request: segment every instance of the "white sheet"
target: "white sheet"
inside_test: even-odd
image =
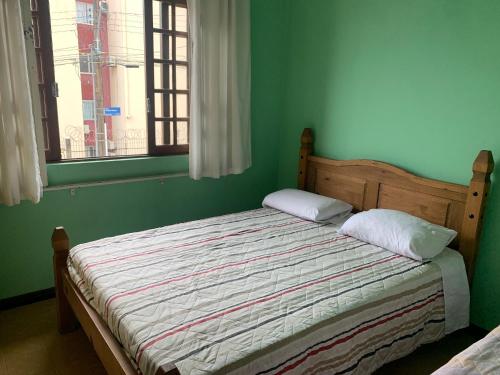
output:
[[[442,253],[435,257],[432,261],[440,267],[442,274],[445,305],[445,333],[448,334],[457,330],[467,327],[469,323],[470,291],[463,258],[460,253],[447,247]]]
[[[454,357],[446,364],[433,373],[432,375],[469,375],[496,374],[500,374],[500,325],[484,338],[475,343]]]

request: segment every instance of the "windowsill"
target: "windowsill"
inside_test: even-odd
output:
[[[62,163],[53,163],[47,164],[48,186],[66,185],[71,184],[141,177],[171,173],[180,173],[188,171],[188,155],[173,155],[169,156],[150,156],[123,158],[90,160],[67,161]]]
[[[119,156],[107,157],[94,157],[82,158],[64,159],[52,161],[46,161],[47,165],[60,164],[76,163],[93,162],[107,161],[114,160],[125,160],[145,158],[153,157],[155,155],[142,154],[138,155]],[[169,155],[163,155],[166,156],[171,156]]]

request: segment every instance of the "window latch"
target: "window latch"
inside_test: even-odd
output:
[[[57,82],[53,82],[52,85],[52,94],[54,98],[55,96],[55,98],[59,97],[59,91]]]
[[[146,107],[147,113],[150,113],[151,111],[151,102],[149,97],[147,98],[146,99]]]

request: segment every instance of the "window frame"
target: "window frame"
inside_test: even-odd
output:
[[[189,47],[189,33],[175,30],[176,7],[187,7],[187,0],[144,0],[144,19],[146,91],[147,112],[148,145],[149,155],[176,155],[189,153],[189,144],[177,145],[177,122],[187,122],[188,139],[189,141],[189,112],[185,118],[177,117],[177,94],[186,95],[188,108],[190,95],[189,90],[189,48],[187,48],[187,61],[180,61],[176,59],[176,36],[185,37]],[[173,122],[173,136],[174,144],[166,144],[158,145],[156,141],[156,122],[163,122],[164,140],[170,137],[170,128],[169,123]],[[187,90],[177,90],[176,85],[176,65],[184,65],[187,69]],[[169,95],[173,97],[172,104],[173,114],[165,114],[164,109],[161,117],[156,117],[155,94],[162,95],[162,107],[170,111]],[[153,16],[153,2],[160,2],[160,27],[154,27]],[[162,88],[155,88],[154,65],[160,63]],[[161,41],[160,58],[155,58],[154,37],[155,33],[161,34]],[[172,67],[172,88],[170,88],[169,75],[169,67]],[[171,59],[169,59],[169,37],[172,37]],[[172,6],[171,21],[168,16],[168,6]],[[173,24],[172,30],[168,30],[170,20]]]
[[[94,10],[94,4],[92,3],[88,3],[81,1],[77,0],[76,3],[76,19],[75,17],[76,24],[89,25],[94,25],[94,16],[93,18]],[[85,11],[83,15],[79,8],[85,8]],[[90,9],[90,14],[89,12]]]
[[[96,108],[96,104],[95,99],[82,99],[82,109],[83,121],[95,121],[96,117],[96,113],[95,112]],[[86,116],[86,114],[91,114],[91,117]]]
[[[187,122],[188,139],[189,143],[189,101],[190,97],[189,82],[189,48],[187,48],[187,61],[179,61],[175,59],[176,53],[175,35],[186,37],[188,47],[189,39],[188,31],[164,30],[162,41],[164,47],[164,39],[168,40],[168,35],[172,36],[172,59],[168,61],[168,49],[167,53],[167,59],[160,59],[167,67],[161,71],[168,71],[168,64],[173,65],[172,76],[174,81],[176,75],[175,66],[180,65],[185,65],[187,70],[187,89],[183,90],[170,89],[166,88],[154,89],[154,74],[153,25],[153,2],[159,2],[161,8],[168,9],[168,5],[172,6],[171,18],[175,21],[175,7],[183,7],[187,9],[187,0],[144,0],[144,32],[145,44],[144,59],[145,63],[146,105],[147,150],[145,154],[129,155],[118,155],[107,157],[93,157],[62,159],[57,106],[57,84],[55,80],[55,75],[50,11],[49,2],[45,0],[30,0],[35,40],[39,39],[39,46],[35,45],[37,58],[38,84],[41,93],[42,119],[44,126],[45,152],[46,163],[84,161],[91,161],[138,158],[146,156],[161,156],[189,154],[189,144],[185,144],[177,145],[176,128],[177,122]],[[164,121],[174,121],[174,144],[156,145],[155,138],[155,115],[154,95],[155,91],[160,91],[168,100],[169,95],[173,95],[175,103],[177,93],[187,96],[188,113],[187,117],[179,118],[175,116],[168,119],[160,118]],[[75,23],[80,25],[79,19],[75,17]],[[81,59],[77,62],[80,69],[82,63]],[[163,16],[168,16],[168,10],[165,10]],[[91,72],[79,72],[83,74],[94,74]],[[174,113],[178,110],[174,104]],[[87,64],[92,64],[87,60]]]
[[[57,85],[55,81],[54,61],[53,54],[49,2],[44,0],[30,0],[31,13],[32,17],[33,38],[37,63],[37,82],[40,94],[43,130],[44,134],[44,141],[45,157],[47,162],[56,162],[61,160],[61,153],[57,105]]]
[[[94,74],[90,60],[90,54],[88,53],[80,53],[79,56],[79,70],[80,74]],[[83,67],[89,68],[85,70],[82,70],[82,66]]]

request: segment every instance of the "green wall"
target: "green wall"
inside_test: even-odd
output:
[[[252,0],[252,111],[253,167],[242,175],[215,180],[192,181],[186,177],[155,181],[79,189],[73,198],[68,191],[47,192],[39,206],[26,202],[14,208],[0,207],[0,299],[52,286],[50,235],[53,226],[63,225],[68,229],[73,243],[208,216],[258,207],[263,196],[277,187],[295,186],[299,135],[303,127],[313,127],[317,136],[315,153],[335,158],[371,158],[389,162],[426,176],[464,183],[470,178],[472,161],[479,149],[491,149],[500,161],[500,1],[490,0]],[[484,234],[473,287],[472,321],[486,329],[500,323],[500,253],[496,245],[500,240],[500,190],[494,180],[485,220]],[[50,184],[181,171],[188,169],[185,156],[49,166]]]
[[[284,43],[285,24],[278,16],[283,7],[283,1],[252,0],[252,120],[253,166],[241,175],[231,176],[217,180],[207,179],[197,182],[186,177],[166,179],[163,183],[152,181],[77,189],[75,196],[71,196],[68,190],[47,192],[37,206],[27,201],[16,207],[0,206],[0,299],[51,287],[53,283],[50,240],[52,229],[59,225],[65,226],[70,236],[71,242],[75,244],[107,236],[161,226],[173,223],[258,207],[264,195],[275,189],[277,170],[277,152],[275,148],[282,109],[283,76],[281,64],[285,59],[286,50]],[[187,156],[178,157],[144,158],[126,160],[50,165],[48,169],[50,185],[62,184],[103,179],[187,171]]]
[[[469,183],[473,158],[480,149],[492,149],[499,167],[495,175],[500,172],[500,2],[496,0],[296,0],[291,2],[290,24],[301,26],[289,30],[289,60],[284,117],[286,131],[282,131],[279,166],[279,186],[293,186],[296,180],[297,148],[301,129],[306,126],[312,126],[316,135],[316,153],[334,158],[369,158],[390,162],[422,175],[462,183]],[[484,328],[491,328],[500,323],[500,190],[494,178],[486,215],[480,255],[473,284],[472,321]]]

